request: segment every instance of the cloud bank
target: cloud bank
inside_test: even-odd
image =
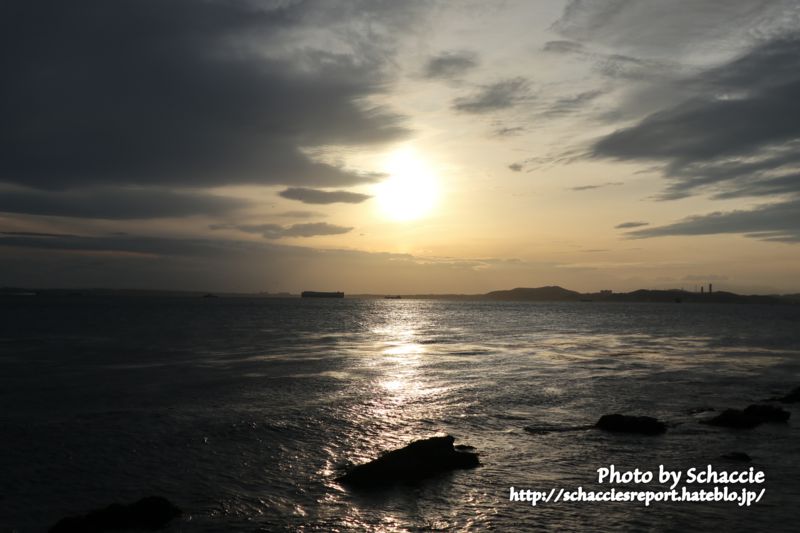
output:
[[[32,189],[0,191],[0,212],[48,216],[124,220],[128,220],[199,215],[216,216],[224,215],[251,204],[241,199],[190,191],[176,191],[157,188],[130,188],[120,187],[60,192],[31,190]]]
[[[634,238],[645,238],[684,235],[743,234],[749,237],[769,241],[793,243],[800,242],[800,200],[790,201],[764,205],[748,210],[736,210],[724,212],[718,212],[690,217],[672,224],[648,228],[629,232],[628,236]]]
[[[421,8],[414,2],[254,2],[246,0],[139,0],[64,2],[57,0],[8,0],[0,18],[0,114],[3,124],[0,139],[0,182],[30,189],[23,193],[5,193],[0,202],[8,212],[118,218],[157,216],[183,216],[192,212],[219,213],[235,207],[233,201],[202,195],[197,189],[244,184],[325,187],[347,186],[374,181],[375,176],[312,160],[303,149],[324,146],[358,146],[393,141],[407,135],[404,117],[370,102],[372,97],[384,94],[389,76],[392,36],[411,26]],[[100,195],[113,195],[113,189],[153,188],[135,193],[132,202],[140,208],[123,208],[127,214],[115,216],[111,207],[89,206]],[[165,190],[195,188],[189,194]],[[150,193],[153,206],[144,205]]]
[[[688,98],[647,116],[632,126],[620,129],[599,139],[591,148],[593,157],[659,164],[667,185],[659,196],[660,200],[674,200],[705,193],[716,199],[759,197],[775,202],[750,209],[700,215],[668,225],[634,232],[629,235],[639,238],[681,234],[740,233],[766,240],[792,242],[797,240],[797,219],[791,211],[800,196],[800,108],[796,95],[800,93],[800,39],[781,37],[763,42],[719,66],[708,69],[679,81]]]
[[[350,232],[353,228],[334,225],[326,223],[305,223],[301,224],[295,224],[288,227],[276,224],[215,224],[210,226],[211,230],[231,229],[238,230],[247,233],[253,233],[258,234],[267,239],[278,239],[286,237],[309,237],[325,235],[337,235]]]
[[[289,188],[279,193],[280,196],[287,199],[296,200],[308,204],[357,203],[363,202],[371,198],[369,195],[341,190],[329,191],[306,188]]]

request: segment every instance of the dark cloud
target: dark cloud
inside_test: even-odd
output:
[[[724,57],[758,43],[796,34],[800,11],[795,0],[673,0],[669,2],[657,0],[570,0],[552,29],[566,39],[548,42],[544,51],[571,55],[592,61],[596,70],[607,77],[658,84],[646,92],[652,97],[668,100],[671,82],[702,61],[708,62],[714,57]]]
[[[666,73],[671,73],[677,69],[677,65],[673,62],[665,59],[660,60],[644,59],[623,54],[603,52],[588,48],[583,44],[572,41],[550,41],[542,48],[545,52],[564,55],[570,57],[574,57],[592,62],[594,70],[607,77],[629,80],[648,80],[653,81],[664,77]]]
[[[181,192],[158,189],[105,188],[62,192],[30,190],[16,190],[0,191],[0,212],[50,216],[125,220],[170,217],[182,217],[194,215],[223,215],[250,204],[246,201],[241,199],[188,191]]]
[[[604,94],[604,91],[598,90],[592,90],[579,93],[575,95],[559,98],[549,105],[543,115],[548,116],[561,116],[574,113],[583,109],[591,102],[600,96]]]
[[[532,272],[540,278],[553,267],[549,264],[524,264],[503,266],[500,262],[475,261],[441,258],[422,259],[406,254],[371,253],[352,250],[322,249],[283,245],[272,242],[223,239],[192,239],[133,236],[80,236],[72,235],[48,237],[0,235],[0,277],[6,285],[26,287],[94,287],[218,291],[300,291],[305,289],[359,291],[378,293],[423,292],[459,292],[458,288],[483,279],[487,266],[496,266],[516,275],[520,279],[528,279]]]
[[[228,229],[234,229],[242,232],[259,234],[263,237],[269,239],[278,239],[286,237],[309,237],[325,235],[336,235],[350,232],[354,228],[334,225],[326,223],[305,223],[292,225],[288,227],[276,224],[217,224],[209,226],[211,230]]]
[[[66,252],[95,252],[137,254],[153,256],[176,256],[199,257],[216,255],[233,248],[240,250],[255,249],[257,247],[245,242],[232,242],[210,240],[161,238],[123,235],[112,236],[53,235],[28,232],[24,234],[6,235],[0,238],[0,246],[6,247],[61,251]]]
[[[517,126],[519,127],[501,127],[494,130],[494,135],[501,137],[507,137],[519,135],[525,132],[526,128]]]
[[[385,34],[379,42],[388,42],[396,24],[407,24],[411,4],[394,2],[274,2],[190,0],[123,0],[119,1],[89,0],[77,4],[55,0],[8,0],[0,18],[0,115],[4,126],[0,140],[0,181],[41,189],[61,189],[100,185],[176,185],[197,187],[247,183],[325,186],[339,186],[365,182],[364,175],[309,159],[302,148],[326,145],[356,145],[389,141],[405,134],[402,117],[367,103],[369,97],[386,90],[386,49],[375,45],[370,31]],[[327,30],[341,46],[314,47],[314,35],[322,36]],[[295,34],[309,37],[300,47]],[[372,30],[352,31],[353,26]]]
[[[526,78],[517,77],[482,86],[478,92],[472,95],[455,99],[452,107],[458,111],[475,114],[501,110],[513,107],[529,99],[530,83]]]
[[[646,226],[650,224],[646,222],[636,221],[627,222],[621,223],[615,226],[616,229],[627,229]]]
[[[307,237],[325,235],[337,235],[350,232],[353,228],[351,227],[346,227],[325,223],[308,223],[306,224],[296,224],[284,229],[283,236],[290,237]]]
[[[478,57],[474,52],[466,51],[454,51],[444,53],[434,57],[429,60],[425,67],[425,77],[432,79],[436,78],[443,79],[457,78],[466,72],[475,68],[478,66]]]
[[[696,50],[699,45],[711,42],[733,42],[759,34],[770,35],[780,31],[791,3],[771,0],[673,0],[669,2],[658,0],[570,0],[559,21],[554,24],[553,29],[568,39],[584,43],[589,42],[624,50],[629,50],[637,54],[652,57],[674,57],[679,54]]]
[[[0,273],[9,284],[40,287],[99,287],[161,289],[228,290],[263,290],[265,281],[277,276],[289,275],[306,263],[313,263],[315,256],[301,248],[283,247],[267,243],[226,240],[163,238],[136,236],[82,236],[72,235],[55,237],[19,236],[0,236]]]
[[[515,172],[519,172],[523,170],[524,166],[520,163],[513,163],[508,165],[509,169]]]
[[[603,2],[570,1],[555,29],[573,41],[546,46],[549,51],[593,57],[602,73],[615,76],[642,73],[653,80],[659,65],[703,42],[724,42],[738,32],[735,50],[760,31],[759,39],[736,58],[693,75],[671,79],[669,93],[681,96],[677,103],[670,103],[631,126],[617,131],[595,142],[592,151],[595,156],[627,161],[659,163],[668,184],[660,199],[675,199],[706,192],[716,198],[761,197],[777,201],[751,209],[698,215],[672,224],[629,231],[628,236],[642,238],[670,235],[692,235],[738,233],[765,240],[792,242],[798,241],[797,199],[800,194],[800,111],[795,94],[800,94],[800,40],[796,38],[796,23],[779,17],[786,6],[780,2],[691,2],[691,9],[661,2],[618,0]],[[618,54],[599,54],[589,47],[593,43],[624,51]],[[640,227],[628,222],[617,227],[623,229]],[[795,32],[785,31],[795,24]],[[567,44],[576,40],[580,46]]]
[[[792,242],[800,242],[800,199],[763,205],[750,210],[736,210],[689,217],[676,223],[633,231],[625,234],[633,238],[644,238],[679,235],[745,234],[750,237],[769,241]]]
[[[655,82],[675,74],[679,67],[673,63],[665,61],[644,60],[637,58],[619,54],[604,55],[600,54],[591,54],[590,58],[595,62],[595,70],[607,77],[628,80],[644,80]]]
[[[12,236],[21,237],[31,237],[54,238],[65,238],[76,237],[76,235],[59,233],[28,232],[24,231],[0,231],[0,235]]]
[[[286,211],[278,214],[278,216],[289,218],[302,218],[324,217],[324,214],[318,212],[312,211],[296,210],[291,211]]]
[[[737,189],[719,192],[715,197],[721,199],[745,196],[775,196],[790,193],[795,194],[800,191],[800,174],[795,173],[774,177],[761,177],[760,179],[749,182],[741,179],[735,188]]]
[[[679,104],[649,116],[634,126],[617,131],[599,140],[592,149],[596,156],[627,160],[662,162],[669,185],[662,197],[666,199],[682,198],[698,191],[711,191],[719,197],[762,196],[800,193],[800,157],[797,150],[800,145],[800,106],[796,97],[800,92],[800,39],[773,41],[754,48],[738,59],[687,80],[685,84],[696,92],[696,96]]]
[[[790,141],[781,146],[762,149],[750,157],[736,157],[690,161],[681,164],[675,163],[667,168],[672,183],[662,196],[667,199],[684,197],[696,189],[713,188],[718,198],[730,198],[740,196],[759,196],[792,192],[798,189],[792,186],[797,174],[793,170],[800,166],[800,141]],[[780,174],[781,169],[785,169],[783,175]]]
[[[309,204],[355,203],[360,203],[372,197],[369,195],[340,190],[334,191],[329,191],[306,188],[290,188],[278,193],[281,197],[289,199],[296,200]]]
[[[570,54],[581,53],[585,53],[585,47],[580,43],[572,41],[560,40],[546,42],[543,48],[545,52]]]
[[[578,186],[572,187],[571,186],[570,190],[577,191],[581,191],[597,189],[612,186],[620,186],[625,184],[622,182],[605,182],[607,183]]]

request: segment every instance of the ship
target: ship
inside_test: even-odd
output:
[[[308,291],[304,291],[300,294],[302,298],[344,298],[344,292],[330,292]]]

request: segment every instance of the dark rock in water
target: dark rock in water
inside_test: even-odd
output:
[[[698,414],[706,412],[711,412],[715,411],[715,408],[708,406],[700,406],[702,407],[698,407],[692,408],[687,410],[687,414],[692,415]]]
[[[743,410],[731,409],[727,409],[715,417],[705,422],[710,425],[741,429],[749,429],[768,422],[785,422],[790,418],[790,413],[778,407],[767,405],[751,405]]]
[[[790,417],[791,413],[779,407],[768,405],[751,405],[744,409],[744,413],[756,417],[765,422],[786,422]]]
[[[743,452],[728,452],[730,453],[723,454],[720,458],[731,461],[744,462],[750,462],[752,461],[751,457],[747,454]]]
[[[763,421],[752,415],[746,414],[744,411],[736,409],[727,409],[715,417],[703,422],[710,425],[741,429],[749,429],[761,424]]]
[[[454,436],[444,436],[415,441],[402,448],[385,453],[378,458],[365,464],[355,466],[347,473],[335,480],[341,483],[355,487],[389,485],[401,482],[414,482],[449,470],[472,468],[480,465],[477,454],[454,449]]]
[[[795,403],[800,402],[800,387],[796,387],[798,388],[793,389],[790,393],[778,399],[781,403]]]
[[[598,429],[614,432],[631,433],[649,435],[655,435],[664,433],[667,429],[666,424],[652,417],[644,416],[632,416],[617,414],[608,414],[601,417],[595,425]]]
[[[129,505],[115,503],[82,516],[75,516],[63,518],[50,529],[49,533],[97,533],[109,531],[128,530],[155,530],[163,528],[171,520],[181,514],[181,510],[164,498],[150,496]]]

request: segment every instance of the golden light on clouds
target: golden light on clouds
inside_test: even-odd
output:
[[[121,11],[99,1],[79,10],[58,7],[53,23],[85,37],[66,41],[41,21],[41,5],[62,6],[65,2],[47,0],[6,15],[8,49],[36,49],[7,65],[0,103],[21,111],[5,113],[0,146],[0,277],[3,285],[25,287],[135,287],[227,292],[297,292],[321,285],[355,294],[477,293],[510,288],[558,285],[579,291],[682,288],[697,279],[716,280],[720,291],[769,294],[800,292],[800,180],[800,120],[795,120],[800,82],[800,0],[767,2],[682,0],[678,10],[662,2],[567,1],[443,2],[159,2],[135,2]],[[108,36],[114,36],[114,64],[128,67],[109,69]],[[131,20],[147,22],[143,31],[130,32]],[[113,109],[95,95],[105,89]],[[82,64],[80,77],[68,69]],[[3,2],[27,7],[25,0]]]
[[[374,192],[379,212],[382,217],[398,222],[406,222],[420,219],[428,215],[436,208],[439,198],[439,185],[437,176],[426,160],[414,149],[410,147],[402,147],[391,153],[387,158],[383,169],[388,175],[387,179],[375,186]]]

